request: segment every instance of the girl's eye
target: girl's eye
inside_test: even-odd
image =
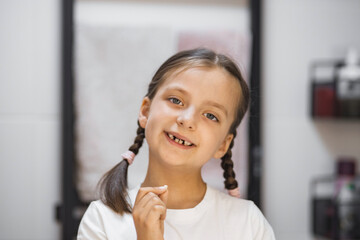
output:
[[[211,120],[214,121],[218,122],[219,121],[216,116],[210,113],[206,113],[204,114],[205,116],[206,117]]]
[[[179,99],[172,97],[168,99],[170,100],[169,101],[172,103],[174,103],[174,104],[183,106],[183,104]]]

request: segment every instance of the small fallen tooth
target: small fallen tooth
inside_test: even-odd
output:
[[[182,144],[185,142],[183,140],[179,140],[179,143]]]

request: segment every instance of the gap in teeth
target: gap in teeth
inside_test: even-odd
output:
[[[177,138],[171,134],[168,133],[168,135],[171,139],[180,144],[187,146],[191,146],[192,144],[184,140]]]

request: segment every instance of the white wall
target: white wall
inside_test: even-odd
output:
[[[0,2],[0,128],[0,239],[59,239],[60,227],[55,221],[54,208],[55,204],[60,202],[60,173],[61,169],[60,158],[60,78],[59,74],[60,62],[60,0],[36,0],[30,1],[13,0]]]
[[[360,21],[360,2],[356,0],[298,0],[294,1],[280,0],[264,1],[263,38],[263,93],[262,97],[263,109],[264,176],[264,203],[265,213],[275,231],[278,240],[300,240],[312,239],[310,232],[310,181],[316,176],[333,173],[335,158],[339,155],[353,155],[360,161],[360,121],[313,121],[309,115],[309,88],[310,90],[309,67],[313,61],[321,59],[330,59],[344,56],[346,48],[351,45],[356,47],[360,52],[360,33],[358,25]]]

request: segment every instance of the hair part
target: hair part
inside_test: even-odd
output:
[[[225,155],[221,159],[221,166],[224,170],[225,188],[229,190],[234,189],[238,186],[233,168],[232,154],[231,150],[234,144],[234,139],[236,136],[236,130],[244,116],[247,110],[249,104],[250,94],[249,89],[238,67],[232,59],[222,54],[218,54],[209,49],[203,48],[191,49],[193,50],[182,51],[174,55],[165,61],[156,72],[149,85],[147,93],[145,96],[152,100],[155,96],[162,83],[170,76],[190,68],[200,67],[217,68],[223,69],[231,75],[240,84],[241,96],[239,97],[234,120],[228,131],[229,134],[233,134],[234,136]],[[126,213],[131,213],[132,209],[128,199],[127,186],[127,171],[129,165],[126,160],[122,161],[105,174],[101,179],[99,183],[101,200],[108,206],[116,212],[121,214]],[[145,131],[138,123],[137,135],[134,141],[134,144],[130,146],[129,150],[137,154],[142,144],[145,137]]]

